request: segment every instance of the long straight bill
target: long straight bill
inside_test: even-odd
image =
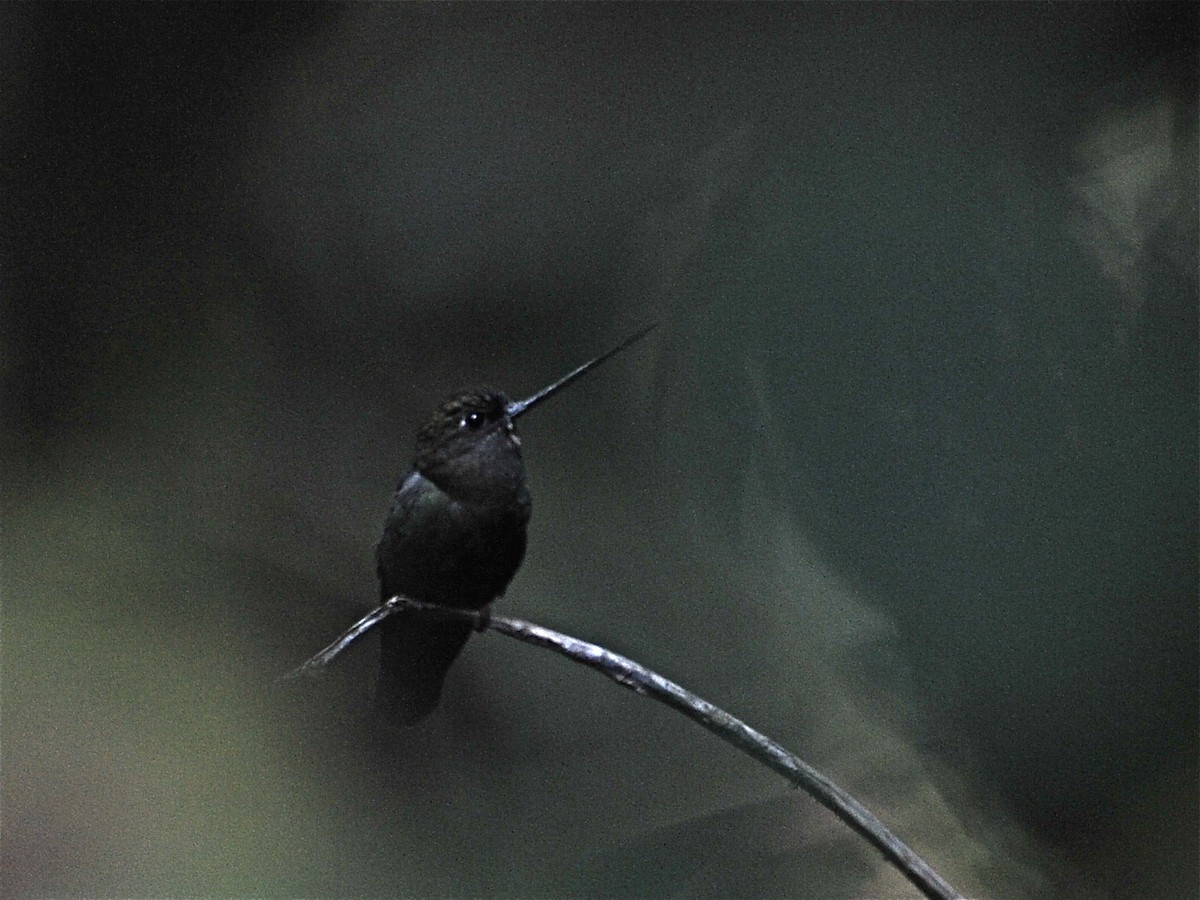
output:
[[[566,387],[592,369],[598,366],[613,356],[640,340],[657,327],[661,323],[655,322],[641,329],[607,352],[585,363],[555,382],[523,400],[510,402],[506,408],[508,416],[514,419],[549,397]]]

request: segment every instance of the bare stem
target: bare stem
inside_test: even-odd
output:
[[[670,706],[805,790],[878,850],[927,897],[942,900],[962,899],[959,893],[866,808],[835,783],[772,740],[720,708],[628,658],[591,643],[518,619],[491,615],[487,610],[479,611],[456,609],[394,596],[354,624],[341,637],[282,678],[319,675],[346,648],[388,616],[401,609],[470,622],[478,630],[492,630],[534,645],[550,649],[596,670],[625,687]]]

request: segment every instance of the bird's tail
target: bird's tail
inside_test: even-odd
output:
[[[400,612],[381,623],[381,660],[375,700],[380,710],[405,725],[415,724],[430,714],[437,706],[447,672],[463,648],[472,630],[470,624],[448,621],[438,621]]]

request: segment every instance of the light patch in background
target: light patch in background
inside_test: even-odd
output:
[[[1185,155],[1186,137],[1177,126],[1186,114],[1172,95],[1164,95],[1147,102],[1106,112],[1076,147],[1081,171],[1073,182],[1079,208],[1074,227],[1077,240],[1115,290],[1121,304],[1120,317],[1123,328],[1136,328],[1145,301],[1152,264],[1147,257],[1152,240],[1160,239],[1172,262],[1180,267],[1195,263],[1195,222],[1197,211],[1187,192],[1187,168],[1195,169],[1195,155]]]
[[[743,471],[739,514],[742,543],[735,554],[740,579],[728,587],[754,605],[762,642],[758,650],[764,660],[783,660],[786,683],[776,670],[760,689],[787,693],[774,704],[803,746],[788,747],[854,794],[966,896],[1059,897],[1067,866],[1030,837],[998,803],[991,803],[966,771],[956,772],[921,747],[921,741],[937,741],[947,725],[913,685],[906,650],[897,627],[879,605],[871,603],[827,562],[773,486],[786,476],[786,431],[777,424],[760,367],[748,355],[744,361],[747,402],[755,412],[754,434],[761,453]],[[863,896],[893,896],[911,888],[877,853],[859,848],[872,873],[856,891]],[[838,841],[843,826],[830,815],[797,809],[796,825],[810,841]]]

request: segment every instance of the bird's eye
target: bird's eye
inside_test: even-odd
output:
[[[482,426],[484,422],[484,416],[477,412],[470,412],[463,416],[460,422],[460,427],[476,430]]]

